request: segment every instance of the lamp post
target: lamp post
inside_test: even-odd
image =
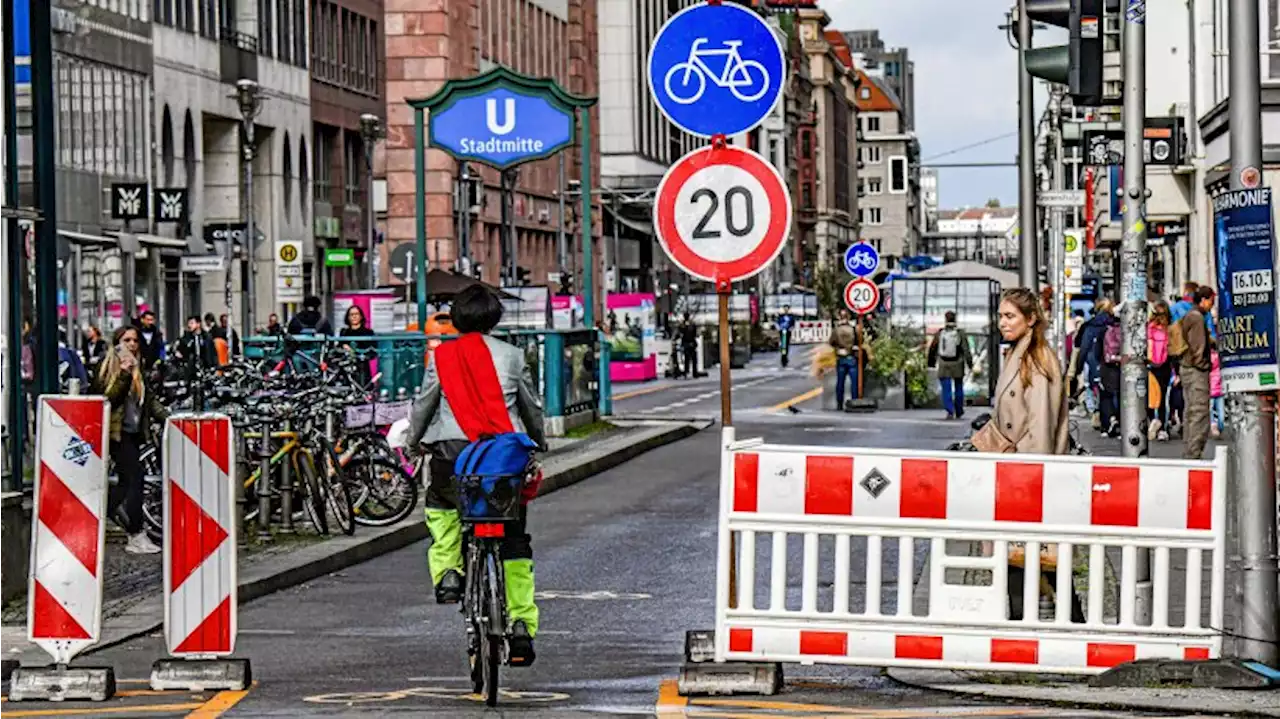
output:
[[[252,79],[241,79],[236,82],[236,92],[234,96],[240,111],[242,128],[241,139],[241,158],[243,177],[243,215],[245,219],[243,250],[248,268],[245,295],[244,326],[242,330],[251,334],[256,323],[256,234],[253,191],[253,163],[256,156],[256,148],[254,136],[254,120],[261,109],[261,94],[259,84]],[[228,310],[228,325],[233,324],[231,263],[232,255],[231,238],[228,238],[227,259],[227,277],[225,287],[225,299]]]
[[[366,180],[366,227],[368,245],[367,256],[370,289],[377,288],[379,279],[379,260],[376,244],[376,234],[373,201],[373,153],[376,142],[384,136],[384,127],[380,118],[370,113],[364,113],[359,117],[361,139],[365,158]]]

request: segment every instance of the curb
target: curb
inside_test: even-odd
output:
[[[399,525],[388,528],[362,528],[365,532],[380,531],[378,535],[356,538],[336,537],[298,550],[270,569],[249,568],[238,582],[238,601],[244,603],[293,587],[408,546],[429,536],[426,525],[418,516],[412,515]],[[690,423],[671,427],[622,446],[616,450],[588,456],[545,477],[537,495],[541,497],[613,468],[645,452],[696,434],[703,426]],[[87,649],[78,656],[87,656],[161,630],[163,620],[137,624]],[[151,596],[136,605],[147,610],[128,612],[153,616],[162,605],[161,597]],[[109,631],[104,627],[104,637]]]
[[[916,689],[970,698],[974,697],[1040,704],[1064,708],[1121,710],[1151,712],[1167,712],[1187,711],[1195,713],[1240,717],[1280,718],[1280,699],[1276,700],[1276,707],[1239,708],[1240,701],[1269,696],[1267,690],[1237,690],[1217,701],[1205,694],[1212,691],[1227,692],[1232,690],[1176,689],[1144,689],[1122,690],[1152,692],[1152,696],[1127,698],[1115,696],[1115,690],[1097,689],[1084,683],[1070,687],[1037,686],[1026,684],[1005,685],[968,681],[959,671],[889,668],[884,674],[898,684]],[[1049,696],[1051,692],[1065,691],[1075,692],[1071,698]]]

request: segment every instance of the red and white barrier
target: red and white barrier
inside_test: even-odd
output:
[[[100,639],[101,627],[104,537],[107,502],[109,435],[107,400],[99,396],[41,396],[38,412],[37,445],[38,468],[34,488],[36,520],[32,537],[28,609],[28,639],[52,655],[55,664],[63,665]]]
[[[1096,673],[1129,660],[1155,657],[1204,659],[1220,655],[1225,561],[1225,453],[1212,462],[928,452],[875,449],[766,445],[758,441],[733,443],[731,433],[723,450],[715,659],[1077,673]],[[1137,603],[1145,600],[1135,572],[1139,548],[1151,550],[1150,622],[1135,622]],[[1023,547],[1022,616],[1012,619],[1010,547]],[[1107,610],[1108,558],[1119,556],[1117,612]],[[1071,616],[1076,577],[1086,580],[1080,616]],[[928,574],[917,572],[917,557],[927,547]],[[736,559],[736,594],[731,602],[730,557]],[[1051,571],[1062,566],[1042,593],[1042,570]],[[1042,619],[1041,598],[1058,597]],[[851,596],[854,585],[865,587],[865,597]],[[1174,598],[1182,600],[1185,610],[1171,611]],[[976,557],[956,555],[957,545]]]
[[[237,631],[237,543],[235,537],[236,492],[233,429],[226,415],[202,414],[170,417],[164,435],[164,587],[166,644],[171,655],[182,657],[214,657],[233,653]]]

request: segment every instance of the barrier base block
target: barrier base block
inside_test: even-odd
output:
[[[681,668],[677,683],[678,693],[682,696],[699,695],[722,696],[750,694],[755,695],[774,695],[781,691],[783,684],[782,664],[762,662],[728,662],[722,663],[708,662],[704,663],[685,663]]]
[[[192,691],[241,690],[248,689],[252,681],[249,659],[218,658],[210,659],[190,659],[168,658],[157,660],[153,665],[149,686],[154,690],[188,690]]]
[[[689,663],[704,663],[714,661],[715,641],[715,630],[690,630],[686,632],[685,649],[685,660]]]
[[[8,682],[13,671],[20,667],[20,663],[16,660],[7,660],[0,660],[0,681]]]
[[[1280,687],[1280,671],[1257,662],[1221,658],[1219,659],[1196,660],[1146,659],[1121,664],[1091,679],[1089,685],[1099,687],[1137,687],[1150,688],[1171,685],[1188,686],[1196,688],[1237,689],[1263,689]]]
[[[114,670],[110,667],[82,667],[49,666],[45,667],[20,667],[14,670],[9,679],[10,684],[7,700],[11,702],[30,701],[105,701],[114,696],[116,689]]]
[[[847,401],[845,408],[846,412],[859,413],[872,413],[877,411],[879,405],[877,400],[868,398],[860,398]]]

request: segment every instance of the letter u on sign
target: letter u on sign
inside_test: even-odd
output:
[[[486,99],[486,121],[489,130],[495,134],[500,135],[508,134],[514,129],[516,120],[515,107],[515,98],[505,98],[504,103],[504,115],[503,122],[499,124],[497,116],[497,98]]]

